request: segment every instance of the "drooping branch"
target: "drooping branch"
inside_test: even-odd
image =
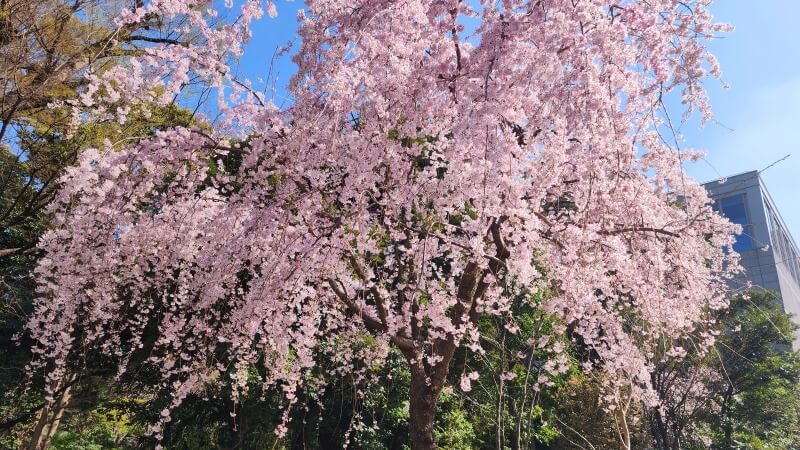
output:
[[[643,232],[651,232],[657,234],[661,234],[676,238],[680,237],[680,234],[661,228],[649,227],[630,227],[626,228],[617,229],[609,230],[602,230],[598,232],[598,234],[605,235],[616,235],[628,233]]]
[[[349,297],[342,286],[340,281],[329,278],[327,282],[329,286],[352,315],[361,319],[364,323],[372,332],[380,334],[388,331],[386,325],[380,320],[374,317],[367,312],[354,300]],[[410,339],[406,337],[394,334],[389,336],[391,342],[398,346],[404,353],[414,351],[414,342]]]

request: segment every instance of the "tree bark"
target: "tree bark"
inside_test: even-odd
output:
[[[499,381],[498,392],[496,416],[495,419],[496,425],[495,423],[496,444],[497,450],[503,450],[505,446],[503,432],[503,419],[502,421],[503,414],[504,398],[503,400],[504,392],[504,381],[501,376],[501,378]]]
[[[730,412],[730,402],[733,396],[733,385],[729,383],[725,393],[721,410],[719,416],[724,432],[725,439],[724,443],[728,444],[731,442],[732,434],[732,424],[728,417]]]
[[[65,408],[67,407],[71,398],[71,388],[76,379],[74,375],[69,377],[63,390],[59,389],[64,385],[60,381],[56,386],[56,392],[60,392],[57,398],[52,402],[47,402],[40,411],[36,425],[33,431],[27,447],[28,450],[46,450],[58,427]]]
[[[436,405],[440,388],[436,389],[428,380],[425,371],[421,368],[412,366],[411,373],[410,402],[409,409],[410,416],[409,421],[409,430],[411,450],[430,450],[437,449],[434,436],[433,425]]]
[[[44,432],[50,416],[51,409],[49,404],[46,404],[40,411],[37,423],[31,435],[28,447],[28,450],[39,450],[44,437]]]
[[[521,439],[521,427],[523,418],[522,415],[522,411],[520,407],[518,407],[516,399],[512,396],[508,396],[508,406],[511,417],[516,417],[510,441],[512,450],[522,450]],[[523,406],[524,404],[524,393],[523,395]]]
[[[656,449],[661,450],[667,450],[670,448],[669,433],[667,427],[661,414],[656,408],[649,413],[650,425],[650,429]]]
[[[67,386],[64,391],[57,405],[46,436],[40,447],[44,450],[49,448],[56,433],[59,427],[63,414],[71,399],[71,386]]]

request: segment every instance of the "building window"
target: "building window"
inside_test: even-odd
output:
[[[742,234],[737,236],[733,248],[736,252],[741,253],[752,249],[753,247],[751,236],[751,226],[747,214],[745,203],[745,197],[743,193],[736,195],[719,199],[714,204],[714,209],[722,214],[732,222],[742,226]]]

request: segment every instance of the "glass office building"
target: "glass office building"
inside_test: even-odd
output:
[[[800,325],[800,251],[789,232],[757,171],[752,171],[730,177],[725,181],[717,180],[704,185],[714,201],[714,208],[722,213],[733,222],[742,225],[743,232],[737,239],[734,248],[741,256],[741,262],[746,271],[734,283],[735,287],[744,286],[749,280],[755,288],[776,290],[781,296],[784,310],[794,315],[794,321]],[[794,349],[800,349],[800,336],[795,336]]]

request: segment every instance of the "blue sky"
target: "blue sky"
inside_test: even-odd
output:
[[[708,87],[717,122],[702,127],[694,120],[680,127],[684,138],[683,146],[706,151],[706,160],[687,166],[688,173],[696,180],[701,182],[752,170],[761,170],[788,154],[792,155],[761,174],[793,236],[800,239],[800,113],[800,40],[796,36],[800,14],[800,0],[717,0],[711,9],[717,19],[736,26],[734,31],[711,43],[711,48],[721,62],[724,80],[731,86],[725,91],[719,82],[709,80]],[[277,1],[279,14],[277,19],[264,18],[255,24],[253,40],[240,63],[240,72],[259,86],[258,77],[266,79],[271,70],[270,86],[275,86],[274,100],[277,105],[289,101],[283,88],[295,69],[288,54],[271,62],[277,48],[292,40],[296,40],[296,11],[304,6],[301,0],[289,1]]]
[[[790,153],[790,157],[763,172],[761,176],[795,240],[800,238],[800,129],[800,40],[797,36],[798,28],[797,19],[800,15],[800,0],[717,0],[712,7],[715,17],[736,27],[733,32],[711,43],[712,52],[719,58],[723,73],[723,79],[732,86],[727,90],[720,89],[719,83],[709,83],[710,96],[718,124],[708,124],[703,130],[695,124],[686,124],[682,130],[686,145],[707,152],[706,161],[687,167],[688,172],[698,181],[706,181],[746,171],[762,169]]]

